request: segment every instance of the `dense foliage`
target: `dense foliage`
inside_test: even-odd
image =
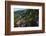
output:
[[[22,10],[14,11],[14,26],[17,27],[28,27],[33,26],[31,27],[36,26],[38,26],[38,23],[39,19],[38,21],[39,16],[38,18],[39,12],[39,10],[37,9],[24,9]],[[19,22],[19,23],[18,24],[18,22]]]

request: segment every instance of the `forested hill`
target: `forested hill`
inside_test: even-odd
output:
[[[39,16],[38,18],[39,12],[39,10],[37,9],[24,9],[22,10],[14,11],[14,22],[16,25],[16,22],[20,20],[20,22],[22,18],[23,19],[26,21],[27,20],[29,22],[31,22],[29,23],[33,25],[34,26],[39,24],[37,23]]]

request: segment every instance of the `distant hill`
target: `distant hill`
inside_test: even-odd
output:
[[[14,15],[20,14],[19,15],[26,13],[28,9],[26,9],[22,10],[14,11]]]

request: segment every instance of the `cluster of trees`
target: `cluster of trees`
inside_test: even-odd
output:
[[[38,9],[24,9],[24,10],[18,10],[18,11],[14,11],[14,25],[15,27],[29,27],[32,26],[33,27],[33,26],[38,26],[38,22],[39,20],[38,19],[39,18],[39,10]],[[24,21],[26,21],[24,22]],[[18,22],[19,22],[19,23]],[[18,23],[18,24],[17,23]]]

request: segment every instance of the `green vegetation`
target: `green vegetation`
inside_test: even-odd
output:
[[[29,26],[38,26],[37,20],[38,21],[39,10],[38,9],[24,9],[24,10],[18,10],[18,11],[14,11],[14,25],[16,27],[16,25],[18,25],[18,24],[16,24],[20,20],[20,22],[23,22],[23,23],[19,23],[19,26],[22,27],[21,25],[23,25],[26,24],[26,26],[24,26],[24,27],[27,27],[28,26],[27,23],[29,24]],[[23,19],[25,22],[21,21]],[[25,23],[23,24],[23,23]]]

